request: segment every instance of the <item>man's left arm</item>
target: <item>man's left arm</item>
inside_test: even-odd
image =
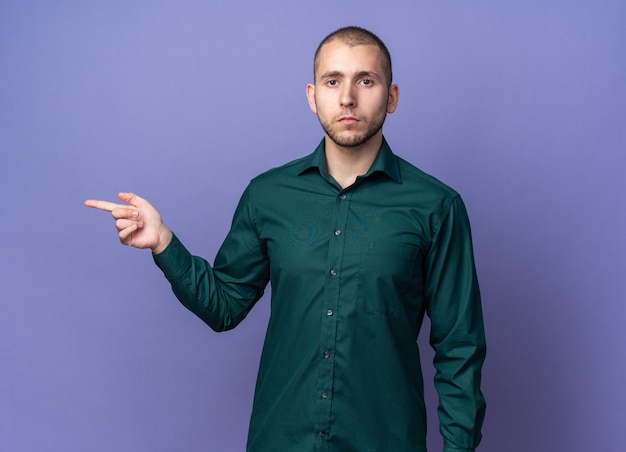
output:
[[[479,444],[481,437],[481,428],[485,412],[485,400],[480,390],[481,370],[486,350],[481,302],[474,261],[470,228],[465,206],[458,195],[449,204],[443,213],[427,256],[426,267],[426,284],[427,312],[431,320],[430,342],[435,351],[434,365],[436,369],[435,384],[439,397],[439,409],[440,430],[444,440],[444,452],[473,451]]]

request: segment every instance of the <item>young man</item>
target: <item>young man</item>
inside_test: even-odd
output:
[[[393,82],[389,50],[374,34],[358,27],[346,27],[331,34],[319,45],[314,62],[314,83],[307,86],[308,103],[324,128],[324,138],[314,153],[258,176],[248,185],[235,212],[232,227],[212,266],[200,257],[192,256],[162,221],[158,212],[145,200],[129,192],[118,195],[128,205],[88,199],[85,205],[112,212],[122,244],[152,249],[156,264],[162,269],[178,299],[216,331],[228,330],[240,323],[271,282],[272,289],[271,314],[259,370],[248,439],[248,451],[426,451],[426,417],[417,338],[425,312],[431,319],[430,341],[435,350],[436,386],[440,398],[439,415],[445,451],[471,451],[478,445],[485,406],[480,389],[481,367],[486,353],[479,290],[475,272],[469,224],[462,200],[453,190],[393,154],[383,136],[382,127],[387,113],[395,112],[400,91]]]

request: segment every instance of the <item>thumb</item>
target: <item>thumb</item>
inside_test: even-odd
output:
[[[120,200],[137,207],[137,204],[143,199],[131,192],[121,192],[117,194]]]

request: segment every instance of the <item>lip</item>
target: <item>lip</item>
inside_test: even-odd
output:
[[[356,118],[351,116],[347,116],[339,118],[338,122],[342,123],[343,124],[355,124],[359,122],[360,121]]]

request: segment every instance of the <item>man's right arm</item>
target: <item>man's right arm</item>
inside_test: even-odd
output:
[[[170,244],[163,252],[154,255],[155,262],[164,273],[179,301],[217,332],[233,328],[243,320],[254,305],[263,294],[269,279],[269,261],[264,243],[259,237],[249,200],[249,193],[246,189],[236,210],[230,231],[220,249],[212,266],[204,259],[198,256],[193,256],[173,234]]]
[[[263,293],[269,279],[269,262],[265,248],[258,236],[248,202],[248,191],[246,190],[236,211],[230,231],[216,258],[215,268],[202,258],[191,254],[163,222],[160,214],[148,201],[132,193],[119,193],[118,198],[129,204],[119,204],[98,200],[85,200],[86,206],[110,212],[113,216],[121,243],[130,246],[152,250],[155,262],[164,273],[179,301],[217,332],[233,328],[244,318]]]

